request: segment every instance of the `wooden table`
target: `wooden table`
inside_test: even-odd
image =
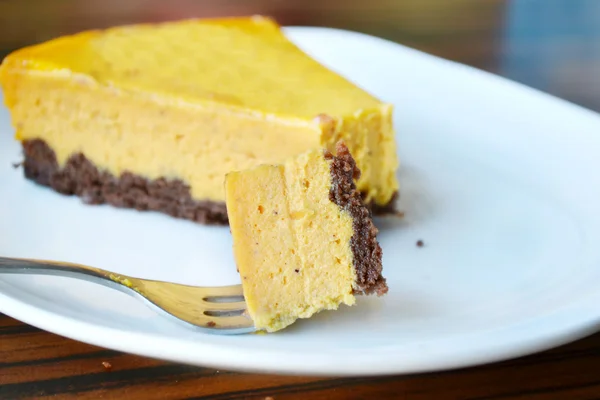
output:
[[[70,31],[119,23],[203,15],[269,13],[285,24],[325,25],[357,30],[385,37],[426,51],[500,74],[598,111],[600,106],[600,0],[375,0],[201,1],[117,0],[92,2],[87,0],[2,0],[0,4],[0,49],[6,50]],[[296,377],[245,374],[172,364],[103,349],[59,337],[0,315],[0,399],[41,398],[66,399],[168,399],[191,398],[236,399],[374,399],[385,398],[408,399],[600,399],[600,334],[554,350],[516,360],[468,369],[411,376],[399,376],[361,379]]]
[[[388,398],[410,400],[481,399],[600,399],[600,334],[554,350],[516,360],[468,369],[411,376],[398,376],[371,378],[317,378],[246,374],[180,365],[125,354],[88,345],[45,332],[5,316],[0,316],[0,399],[98,399],[256,399],[264,400],[270,397],[276,400],[299,399],[323,400],[372,399]]]

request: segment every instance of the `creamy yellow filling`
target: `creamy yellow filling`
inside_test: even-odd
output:
[[[351,290],[355,279],[350,241],[353,234],[352,217],[328,199],[331,185],[330,163],[324,159],[322,151],[316,150],[305,153],[280,165],[263,165],[250,170],[229,173],[226,178],[226,200],[234,246],[235,259],[241,277],[249,312],[257,327],[271,332],[285,328],[299,318],[308,318],[319,311],[338,308],[341,303],[351,305],[356,302]]]
[[[356,185],[378,203],[385,205],[398,188],[395,173],[398,164],[392,125],[392,107],[381,102],[340,76],[319,64],[288,41],[273,21],[263,18],[235,18],[220,20],[194,20],[154,25],[141,25],[80,33],[22,49],[6,57],[0,68],[0,83],[19,139],[42,138],[53,148],[61,165],[74,153],[82,152],[98,167],[116,175],[128,171],[153,179],[161,177],[182,179],[191,186],[192,198],[224,201],[222,178],[227,172],[267,163],[276,163],[307,150],[324,146],[332,148],[340,137],[345,140],[364,174]]]
[[[43,138],[56,153],[59,165],[63,165],[72,154],[82,151],[93,164],[117,176],[128,170],[153,180],[162,177],[181,179],[190,185],[193,199],[224,201],[223,180],[226,173],[232,170],[249,168],[263,162],[276,162],[319,145],[319,131],[317,126],[301,121],[294,121],[275,118],[267,119],[247,113],[236,112],[219,105],[210,106],[182,103],[175,106],[169,103],[140,97],[117,89],[108,88],[86,80],[23,74],[19,77],[18,101],[12,108],[12,116],[17,128],[17,138],[21,140]]]

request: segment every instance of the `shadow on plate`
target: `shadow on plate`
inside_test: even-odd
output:
[[[435,210],[434,201],[428,189],[428,179],[422,172],[409,166],[402,166],[397,175],[400,185],[399,196],[396,202],[396,208],[398,211],[398,215],[391,215],[375,217],[374,222],[380,232],[405,228],[409,226],[415,227],[423,223],[435,215]]]

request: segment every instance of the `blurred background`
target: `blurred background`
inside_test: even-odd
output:
[[[358,31],[386,38],[414,48],[490,71],[564,98],[589,108],[600,110],[600,0],[0,0],[0,57],[14,49],[64,34],[92,28],[101,28],[115,25],[186,18],[261,14],[271,16],[284,25],[301,25],[333,27]]]

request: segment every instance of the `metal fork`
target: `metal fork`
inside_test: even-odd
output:
[[[208,332],[222,334],[239,334],[252,332],[256,330],[252,320],[247,313],[241,285],[214,287],[206,287],[190,286],[165,282],[136,278],[84,265],[53,261],[0,257],[0,273],[17,274],[50,275],[80,279],[98,284],[121,291],[143,301],[153,309],[192,328]]]

